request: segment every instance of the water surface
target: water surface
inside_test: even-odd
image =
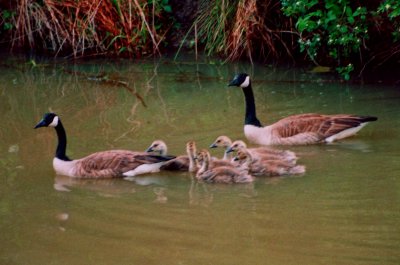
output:
[[[134,62],[128,61],[91,61],[84,63],[47,63],[31,68],[18,58],[8,58],[0,68],[0,180],[0,231],[1,237],[0,264],[337,264],[400,264],[400,173],[399,156],[400,112],[398,107],[400,92],[398,87],[379,85],[351,85],[302,70],[278,69],[259,65],[254,67],[245,64],[225,65],[210,63],[172,62],[167,60]],[[153,140],[161,138],[167,142],[170,154],[184,154],[186,141],[195,140],[200,148],[207,148],[218,135],[225,134],[235,139],[243,138],[244,103],[241,89],[226,87],[229,80],[238,70],[252,73],[259,119],[266,124],[291,114],[312,112],[333,113],[350,113],[379,116],[379,120],[365,127],[356,137],[329,145],[289,147],[302,158],[298,162],[307,166],[307,172],[304,176],[276,178],[260,178],[250,185],[214,185],[198,183],[187,173],[160,173],[139,177],[135,181],[115,180],[75,180],[54,174],[52,163],[57,137],[52,128],[32,129],[44,112],[53,111],[61,116],[68,135],[68,156],[78,158],[96,151],[114,149],[145,150]],[[111,82],[97,82],[86,78],[106,73],[108,79],[127,84],[131,90]],[[145,101],[146,106],[130,91],[135,89]],[[222,156],[221,150],[212,150],[213,155]]]

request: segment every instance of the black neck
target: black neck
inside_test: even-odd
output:
[[[55,156],[60,159],[65,161],[69,161],[72,159],[69,159],[66,155],[66,147],[67,143],[66,132],[60,120],[55,128],[58,138],[58,143]]]
[[[256,109],[253,91],[250,83],[249,86],[242,88],[245,98],[246,111],[245,116],[245,125],[253,125],[258,127],[262,127],[262,126],[259,120],[257,119],[256,114]]]

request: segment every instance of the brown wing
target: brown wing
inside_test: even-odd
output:
[[[376,120],[376,117],[349,115],[345,114],[333,115],[312,114],[303,114],[290,116],[283,119],[272,125],[274,133],[284,138],[292,137],[301,134],[311,134],[321,140],[338,133],[346,129],[359,126],[362,123]]]
[[[109,151],[97,152],[86,157],[78,160],[76,166],[77,170],[76,175],[83,177],[90,178],[105,178],[118,177],[122,176],[122,173],[134,169],[140,165],[144,164],[155,163],[167,160],[161,156],[152,155],[147,153],[141,152],[135,152],[124,150],[111,150]]]
[[[180,171],[188,171],[189,167],[189,160],[188,156],[179,156],[174,159],[170,160],[160,167],[161,170]]]

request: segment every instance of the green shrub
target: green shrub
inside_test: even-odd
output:
[[[394,41],[400,41],[400,20],[399,22],[400,14],[400,1],[398,0],[386,0],[381,3],[378,9],[378,13],[384,15],[386,15],[391,22],[393,22],[392,36]]]
[[[355,8],[351,6],[350,0],[327,0],[322,2],[317,0],[305,0],[301,1],[295,0],[281,0],[284,14],[297,19],[296,28],[299,33],[299,41],[301,51],[306,51],[310,59],[318,64],[318,60],[319,56],[325,59],[327,55],[332,60],[336,62],[337,70],[347,81],[350,77],[350,74],[354,68],[351,62],[352,57],[360,53],[361,46],[368,38],[368,30],[367,11],[366,7],[359,6]]]

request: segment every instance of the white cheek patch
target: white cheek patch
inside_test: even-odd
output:
[[[58,125],[59,121],[58,115],[57,117],[56,115],[53,119],[53,121],[47,126],[52,127],[56,127]]]
[[[249,86],[250,82],[250,78],[248,75],[245,80],[240,86],[240,87],[244,88]]]

